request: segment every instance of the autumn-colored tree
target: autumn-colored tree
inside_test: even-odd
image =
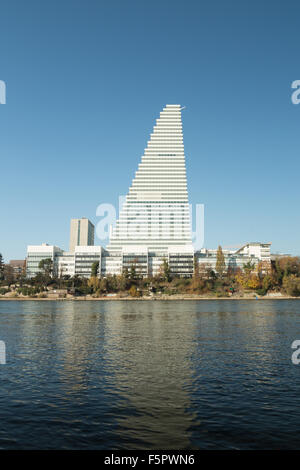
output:
[[[195,255],[194,257],[194,262],[193,277],[194,279],[198,279],[200,276],[199,267],[199,263]]]
[[[282,277],[291,275],[292,274],[297,275],[295,276],[300,277],[300,261],[299,257],[292,257],[286,256],[288,257],[284,257],[277,260],[276,263],[277,270],[281,272],[282,276]]]
[[[255,264],[250,261],[247,262],[247,263],[243,265],[243,269],[247,276],[249,276],[251,273],[255,268]]]
[[[92,276],[88,281],[88,286],[92,288],[94,293],[100,290],[101,283],[100,279],[96,276]]]
[[[286,293],[291,296],[298,297],[300,296],[300,278],[298,277],[294,274],[290,274],[289,276],[285,276],[283,280],[283,288]]]
[[[141,296],[141,292],[137,289],[135,285],[131,286],[131,287],[129,291],[129,294],[133,297],[139,297]]]
[[[129,279],[129,274],[128,267],[124,267],[123,270],[123,276],[125,279]]]
[[[259,288],[260,286],[260,281],[259,277],[255,274],[251,274],[247,280],[246,283],[246,287],[250,289],[255,290]]]

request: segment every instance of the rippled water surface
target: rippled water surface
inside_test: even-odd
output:
[[[291,343],[300,337],[300,301],[228,301],[105,301],[100,302],[0,301],[0,340],[5,340],[7,351],[7,364],[0,367],[0,448],[13,449],[66,449],[265,449],[282,448],[294,449],[300,447],[300,367],[291,363]]]

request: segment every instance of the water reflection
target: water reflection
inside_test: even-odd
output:
[[[194,338],[195,332],[193,322],[175,308],[173,312],[169,305],[143,302],[141,314],[141,305],[134,302],[127,302],[122,308],[122,314],[115,314],[108,311],[105,317],[105,348],[109,369],[113,371],[112,383],[114,387],[125,401],[120,405],[130,409],[130,413],[122,413],[117,419],[119,424],[118,432],[127,448],[185,448],[190,446],[190,427],[197,420],[196,413],[191,410],[190,391],[193,385],[193,365],[191,359],[195,345]],[[113,311],[111,304],[108,309]]]
[[[300,339],[300,301],[273,301],[153,302],[133,301],[91,302],[77,301],[73,302],[0,302],[0,338],[7,344],[7,365],[0,370],[0,448],[70,448],[135,449],[234,448],[297,448],[300,444],[297,431],[300,425],[299,368],[292,366],[290,345],[294,339]]]

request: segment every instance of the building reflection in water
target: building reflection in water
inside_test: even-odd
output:
[[[193,388],[194,322],[193,315],[185,315],[182,309],[172,308],[173,303],[133,301],[87,302],[69,302],[43,303],[40,315],[27,313],[22,326],[24,337],[30,338],[28,346],[31,356],[30,366],[31,372],[37,379],[40,370],[46,371],[48,387],[53,380],[53,394],[48,400],[54,404],[56,400],[69,406],[85,405],[91,415],[94,425],[98,424],[100,432],[102,423],[109,418],[114,435],[114,442],[119,443],[121,448],[183,448],[190,447],[190,427],[196,423],[196,414],[192,410],[190,396]]]
[[[177,308],[173,310],[172,303],[140,302],[129,302],[117,303],[106,304],[105,321],[105,349],[106,363],[112,373],[111,385],[117,392],[116,400],[119,400],[118,432],[125,448],[138,448],[141,442],[141,448],[185,448],[190,446],[190,427],[195,424],[196,416],[191,410],[190,394],[193,387],[193,366],[192,362],[194,329],[193,318]]]
[[[286,316],[276,311],[276,303],[250,301],[178,302],[123,301],[90,302],[25,303],[24,312],[13,335],[19,345],[18,356],[23,369],[17,368],[16,383],[34,392],[37,404],[47,390],[43,400],[64,416],[69,413],[71,424],[80,422],[86,436],[91,434],[94,441],[88,440],[87,445],[100,446],[101,435],[107,441],[106,448],[140,449],[179,449],[206,446],[215,439],[215,433],[222,422],[228,430],[240,414],[235,405],[241,409],[264,395],[258,391],[278,384],[281,376],[286,373],[286,363],[280,362],[279,352],[291,346],[290,337],[293,327],[287,323]],[[262,410],[272,405],[263,397]]]

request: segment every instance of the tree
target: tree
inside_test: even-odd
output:
[[[128,280],[129,278],[129,274],[128,267],[124,267],[123,270],[123,277]]]
[[[96,277],[98,276],[99,262],[100,261],[97,261],[93,263],[91,269],[91,277]]]
[[[171,271],[167,259],[164,259],[162,265],[162,274],[165,281],[170,282],[171,278]]]
[[[300,275],[300,259],[297,257],[289,257],[287,256],[276,260],[276,268],[281,278],[285,276],[290,276],[288,275],[293,274],[299,277]]]
[[[222,277],[224,273],[226,265],[225,264],[225,258],[222,249],[223,248],[219,245],[217,252],[216,261],[216,265],[215,269],[217,273],[220,277]]]
[[[199,263],[195,255],[194,257],[194,262],[193,277],[194,279],[198,279],[200,275],[199,272]]]
[[[127,275],[125,271],[124,270],[122,275],[117,276],[116,285],[116,290],[118,291],[122,291],[127,290],[130,286],[130,282],[129,278],[128,269],[127,270]]]
[[[39,268],[45,276],[50,277],[52,276],[53,272],[53,261],[49,258],[45,259],[42,259],[39,263]]]
[[[13,267],[10,265],[5,265],[3,275],[4,275],[4,279],[7,285],[9,286],[14,283],[15,277]]]
[[[247,263],[243,265],[243,269],[245,273],[249,276],[254,269],[255,268],[255,264],[250,261],[247,262]]]
[[[0,280],[1,282],[4,278],[4,262],[2,254],[0,252]]]
[[[137,289],[135,285],[134,285],[130,288],[129,293],[132,297],[141,297],[141,292],[138,290]]]
[[[93,293],[97,292],[99,289],[100,291],[101,283],[100,279],[96,276],[92,276],[88,281],[88,287],[91,287],[93,289]]]
[[[130,272],[129,276],[131,281],[136,280],[137,276],[136,272],[136,268],[135,263],[132,263],[130,268]]]
[[[283,288],[286,293],[291,296],[298,297],[300,296],[300,278],[296,277],[296,275],[294,274],[290,274],[289,276],[285,276],[283,280]]]

